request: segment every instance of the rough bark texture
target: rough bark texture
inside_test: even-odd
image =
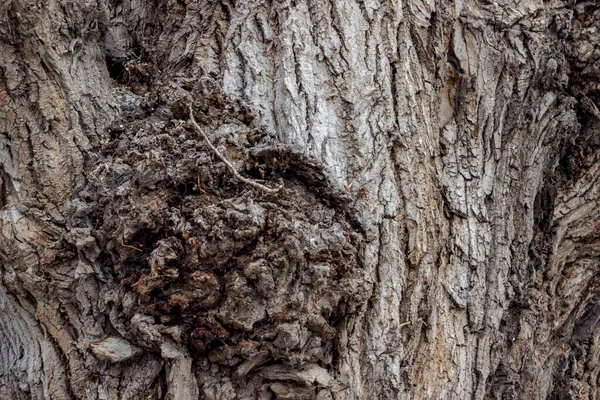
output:
[[[233,0],[7,0],[0,7],[0,399],[343,399],[400,398],[513,399],[598,399],[600,395],[600,7],[594,2],[573,1],[317,0],[237,1]],[[281,190],[272,194],[237,180],[189,121],[189,106],[211,142],[243,176]]]

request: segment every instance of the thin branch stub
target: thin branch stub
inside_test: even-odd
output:
[[[217,148],[211,143],[208,137],[202,129],[197,123],[194,117],[192,107],[190,104],[189,109],[190,119],[192,123],[196,129],[203,137],[208,145],[211,149],[228,167],[235,178],[253,187],[261,190],[267,193],[278,193],[284,186],[280,186],[276,189],[272,189],[264,185],[250,179],[244,177],[240,175],[233,165],[229,162],[225,156],[221,154]]]

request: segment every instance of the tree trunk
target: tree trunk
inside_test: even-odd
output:
[[[592,1],[478,1],[176,0],[4,0],[0,12],[0,399],[441,399],[600,399],[600,7]]]

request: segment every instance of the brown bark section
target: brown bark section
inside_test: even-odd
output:
[[[442,2],[285,1],[275,2],[93,0],[84,2],[11,0],[0,5],[0,398],[341,399],[372,398],[598,398],[600,343],[600,154],[599,150],[600,92],[600,8],[592,2]],[[210,142],[242,176],[279,191],[268,192],[239,180],[188,120],[190,106]]]

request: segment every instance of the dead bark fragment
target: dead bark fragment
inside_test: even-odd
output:
[[[96,358],[114,363],[126,361],[138,356],[141,355],[141,350],[124,339],[115,337],[108,337],[99,341],[90,343],[90,349]]]

